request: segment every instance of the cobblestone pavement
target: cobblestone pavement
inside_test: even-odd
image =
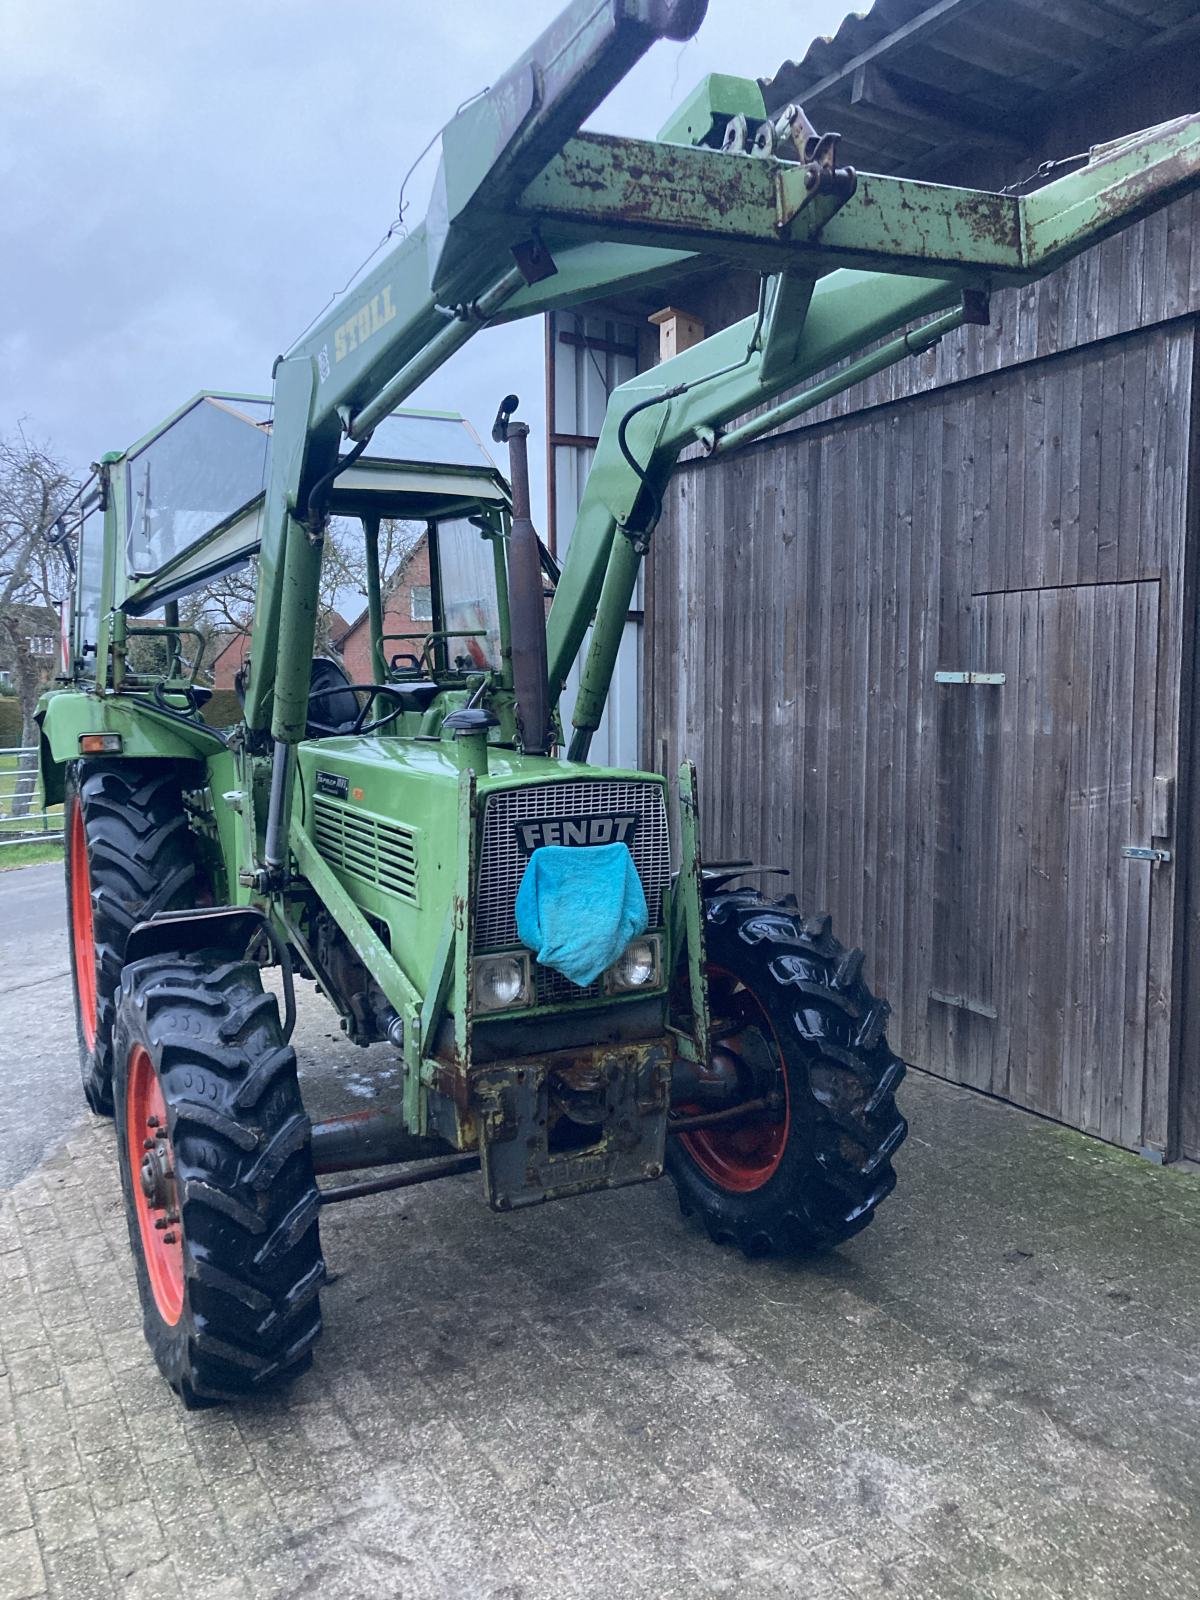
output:
[[[1200,1178],[1150,1165],[918,1073],[910,1075],[904,1102],[914,1130],[900,1157],[901,1187],[866,1234],[825,1258],[750,1263],[682,1220],[668,1182],[498,1217],[484,1208],[476,1175],[336,1207],[321,1225],[332,1279],[315,1367],[286,1395],[235,1409],[185,1413],[157,1375],[141,1335],[110,1124],[86,1118],[0,1204],[0,1597],[395,1597],[400,1600],[702,1600],[706,1597],[1065,1597],[1191,1600],[1200,1588]],[[298,1035],[316,1102],[370,1094],[375,1051],[346,1057],[310,995]]]

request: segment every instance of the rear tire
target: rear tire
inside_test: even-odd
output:
[[[318,1292],[325,1275],[318,1225],[320,1198],[313,1171],[309,1120],[302,1107],[293,1048],[283,1043],[275,996],[263,993],[258,966],[211,950],[188,956],[155,956],[130,964],[122,976],[115,1033],[118,1158],[147,1341],[164,1376],[189,1407],[271,1391],[307,1371],[322,1328]]]
[[[196,871],[179,779],[174,771],[161,763],[78,761],[68,778],[64,808],[67,911],[82,1083],[87,1104],[97,1115],[113,1115],[112,1040],[116,993],[132,926],[162,910],[186,909],[194,904]]]
[[[773,902],[751,890],[718,895],[705,904],[713,1043],[738,1059],[744,1101],[773,1094],[775,1109],[726,1128],[668,1137],[666,1164],[685,1214],[699,1213],[715,1241],[737,1244],[750,1256],[825,1248],[847,1240],[866,1226],[897,1181],[890,1160],[908,1131],[893,1099],[906,1067],[891,1051],[883,1034],[890,1007],[872,994],[861,979],[862,951],[846,951],[831,934],[828,916],[804,919],[788,901]]]

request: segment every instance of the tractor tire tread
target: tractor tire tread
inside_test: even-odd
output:
[[[301,1103],[294,1050],[282,1044],[277,1005],[262,1006],[261,974],[253,961],[232,962],[214,950],[186,956],[152,957],[128,965],[122,976],[116,1040],[123,1076],[131,1047],[139,1043],[151,1054],[162,1087],[175,1162],[184,1242],[185,1307],[177,1328],[166,1328],[146,1287],[135,1211],[127,1201],[147,1336],[163,1373],[188,1405],[257,1393],[289,1381],[308,1366],[321,1328],[319,1289],[326,1274],[316,1226],[321,1197],[313,1175],[309,1119]],[[118,1114],[123,1183],[133,1182],[124,1153],[130,1136]]]
[[[862,978],[863,954],[836,941],[827,912],[803,918],[787,900],[772,901],[752,889],[714,895],[705,905],[709,960],[746,980],[766,1011],[788,1066],[789,1097],[803,1096],[790,1113],[804,1118],[809,1143],[805,1157],[788,1164],[787,1152],[775,1175],[760,1188],[741,1194],[722,1189],[705,1175],[679,1140],[668,1140],[667,1169],[675,1183],[684,1216],[699,1213],[714,1241],[737,1244],[748,1256],[828,1248],[843,1242],[867,1226],[897,1180],[890,1159],[907,1134],[907,1123],[896,1108],[894,1094],[905,1074],[905,1064],[888,1049],[883,1030],[891,1008],[871,992]]]
[[[120,760],[81,760],[72,768],[67,805],[81,808],[88,853],[93,929],[96,992],[94,1045],[88,1049],[79,1013],[78,978],[74,978],[81,1068],[85,1097],[94,1113],[112,1116],[113,1035],[117,994],[129,935],[136,923],[160,911],[189,908],[195,901],[196,868],[178,772],[173,763]],[[71,963],[76,964],[75,942],[71,939]],[[70,850],[66,853],[69,894]]]

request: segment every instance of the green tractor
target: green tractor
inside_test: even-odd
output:
[[[681,448],[732,449],[986,311],[989,290],[1029,279],[1200,182],[1198,119],[1152,129],[1022,200],[852,172],[796,106],[766,106],[757,83],[707,78],[655,142],[578,133],[581,123],[655,38],[688,38],[703,18],[705,0],[576,0],[499,83],[446,126],[432,211],[275,367],[273,399],[205,392],[129,449],[104,457],[68,519],[79,559],[63,684],[40,707],[45,792],[65,802],[67,896],[84,1092],[94,1112],[113,1115],[146,1333],[162,1372],[189,1406],[267,1391],[305,1370],[320,1332],[321,1206],[478,1167],[489,1205],[504,1210],[671,1175],[683,1210],[750,1254],[835,1246],[865,1227],[896,1182],[891,1159],[907,1130],[894,1098],[905,1069],[886,1043],[887,1005],[865,985],[863,951],[840,946],[825,915],[745,886],[765,869],[701,861],[695,771],[682,767],[674,860],[665,775],[589,765],[631,594]],[[509,452],[507,480],[461,417],[402,409],[420,383],[483,325],[674,278],[706,255],[755,267],[762,280],[757,313],[615,391],[561,572],[530,522],[525,427],[506,396],[492,434]],[[386,1109],[312,1124],[303,1106],[292,1045],[295,976],[316,982],[356,1045],[387,1040],[403,1061],[402,1091]],[[256,609],[238,722],[212,727],[180,598],[255,561]],[[358,518],[364,540],[373,671],[363,684],[315,649],[322,547],[330,516]],[[378,529],[390,517],[427,526],[433,620],[411,635],[385,634]],[[557,702],[590,627],[592,635],[568,741]],[[369,1169],[370,1179],[321,1189],[318,1175]],[[266,965],[279,967],[285,1012],[260,980]],[[164,659],[147,671],[149,635]]]

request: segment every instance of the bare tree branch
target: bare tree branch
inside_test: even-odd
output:
[[[70,588],[70,568],[65,548],[45,542],[55,520],[78,486],[64,466],[56,459],[48,445],[31,440],[19,424],[16,437],[0,438],[0,646],[9,660],[22,713],[21,745],[31,747],[37,742],[36,705],[44,685],[45,654],[33,651],[48,632],[44,608],[58,610]],[[35,787],[36,759],[23,758],[12,814],[27,815]]]

